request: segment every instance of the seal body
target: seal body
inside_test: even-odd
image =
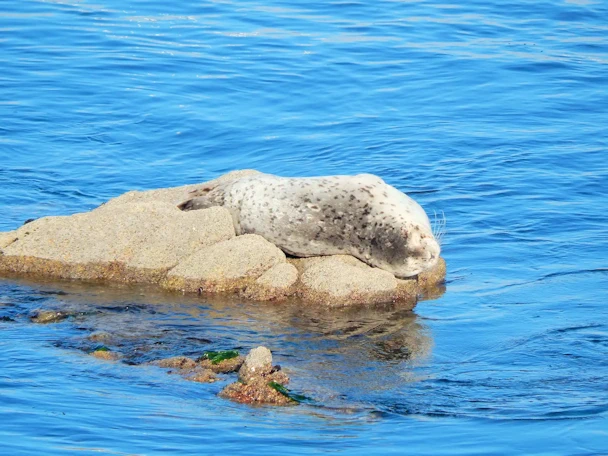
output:
[[[237,234],[259,234],[289,254],[300,257],[342,254],[350,254],[371,265],[388,271],[399,277],[411,277],[435,265],[439,257],[440,247],[433,234],[429,220],[423,209],[412,199],[376,176],[368,174],[303,178],[288,178],[259,173],[205,186],[193,192],[193,198],[178,205],[183,210],[192,210],[222,205],[231,211]]]

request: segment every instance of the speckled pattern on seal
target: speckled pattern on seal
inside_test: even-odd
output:
[[[373,266],[389,271],[398,277],[410,277],[430,268],[437,262],[440,250],[426,213],[414,200],[374,175],[334,176],[307,178],[288,178],[259,173],[212,185],[207,185],[193,192],[193,198],[179,205],[182,210],[192,210],[220,206],[228,208],[232,214],[237,234],[255,233],[262,236],[289,254],[301,257],[324,255],[350,254]]]

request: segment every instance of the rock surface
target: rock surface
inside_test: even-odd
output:
[[[10,232],[0,232],[0,249],[2,249],[16,241],[18,237],[15,230]]]
[[[351,260],[347,261],[343,258],[328,257],[317,260],[303,271],[301,278],[302,286],[299,292],[302,298],[308,301],[315,302],[329,306],[341,306],[349,304],[371,304],[394,301],[398,300],[398,283],[396,278],[389,272],[370,267],[363,263],[357,264]]]
[[[215,372],[210,369],[205,369],[200,367],[190,371],[188,371],[182,375],[184,379],[191,381],[202,383],[212,383],[218,380]]]
[[[258,235],[248,234],[236,236],[231,213],[226,208],[217,207],[187,212],[179,211],[177,204],[196,195],[201,189],[223,181],[258,172],[253,170],[243,170],[229,173],[207,183],[147,191],[131,191],[111,200],[90,212],[66,216],[46,217],[32,221],[13,231],[0,233],[0,274],[25,274],[65,279],[102,280],[106,281],[155,283],[167,289],[185,292],[238,292],[244,298],[263,301],[279,301],[296,297],[315,305],[336,306],[398,302],[412,309],[419,294],[429,297],[439,296],[443,291],[442,284],[447,270],[442,258],[435,268],[420,274],[417,278],[402,280],[383,270],[373,268],[353,257],[345,255],[305,258],[287,258],[281,250]]]
[[[224,374],[235,372],[239,370],[242,365],[244,361],[244,357],[238,355],[237,357],[224,360],[214,365],[210,360],[202,359],[198,361],[200,367],[211,370],[215,373],[219,373]]]
[[[163,368],[173,369],[170,373],[181,375],[186,380],[202,383],[209,383],[214,382],[218,379],[216,374],[225,374],[238,371],[245,359],[242,356],[226,359],[214,364],[209,360],[202,357],[196,360],[186,356],[173,356],[175,357],[166,358],[150,362],[150,364]]]
[[[231,216],[228,210],[218,207],[198,211],[182,212],[176,207],[164,202],[137,202],[118,205],[102,206],[92,212],[65,217],[45,217],[24,225],[15,232],[16,240],[2,249],[1,265],[15,272],[34,273],[61,278],[78,279],[107,279],[134,282],[158,282],[168,270],[200,248],[234,237],[235,233]]]
[[[298,269],[293,265],[289,263],[278,263],[267,271],[241,293],[243,297],[261,301],[282,300],[286,299],[290,296],[295,294],[297,281],[299,276]]]
[[[259,235],[246,234],[211,246],[197,251],[174,268],[170,270],[162,284],[164,288],[189,292],[205,291],[203,292],[233,291],[238,290],[253,282],[275,265],[286,261],[285,253]]]
[[[435,267],[429,270],[423,272],[418,275],[418,285],[420,290],[425,291],[427,290],[432,291],[433,287],[435,287],[440,284],[444,282],[447,270],[446,267],[446,263],[444,259],[440,257],[438,262]]]
[[[197,365],[196,361],[188,357],[184,356],[174,356],[176,357],[167,358],[152,362],[151,364],[164,368],[189,369],[194,369]]]

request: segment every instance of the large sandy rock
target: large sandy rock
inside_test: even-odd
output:
[[[2,249],[14,242],[18,239],[18,237],[16,231],[12,231],[8,232],[0,232],[0,249]]]
[[[196,252],[168,272],[166,279],[161,283],[164,288],[189,292],[208,292],[235,291],[243,288],[252,283],[275,265],[286,261],[285,254],[273,244],[267,241],[259,235],[247,234],[230,239],[200,250]]]
[[[387,272],[370,266],[351,256],[345,255],[292,259],[287,260],[283,251],[259,236],[250,234],[236,237],[231,214],[227,209],[218,207],[186,212],[180,211],[176,205],[224,182],[258,172],[253,170],[242,170],[225,174],[210,182],[157,190],[129,192],[111,200],[92,211],[67,217],[45,217],[26,224],[15,231],[0,233],[0,273],[23,273],[69,279],[100,279],[116,281],[160,283],[168,289],[190,292],[206,292],[239,291],[244,298],[260,300],[282,300],[292,296],[329,306],[342,306],[354,304],[371,304],[400,301],[403,305],[413,307],[419,294],[427,298],[440,296],[444,289],[445,261],[441,258],[436,267],[412,279],[400,280]]]
[[[183,212],[171,204],[162,202],[134,202],[125,204],[103,206],[92,212],[65,217],[45,217],[29,223],[15,231],[16,240],[1,249],[0,269],[16,272],[28,272],[64,278],[93,279],[107,279],[127,281],[155,282],[161,279],[168,270],[200,248],[234,237],[234,229],[230,212],[223,208],[211,208],[199,211]]]

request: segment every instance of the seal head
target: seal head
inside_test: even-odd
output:
[[[259,234],[291,255],[301,257],[342,254],[350,254],[371,265],[388,271],[401,278],[410,277],[434,266],[439,258],[440,248],[425,212],[414,200],[374,175],[338,176],[303,178],[288,178],[259,173],[201,187],[193,192],[193,197],[178,206],[183,210],[193,210],[216,206],[224,206],[230,210],[238,235],[250,233]]]

